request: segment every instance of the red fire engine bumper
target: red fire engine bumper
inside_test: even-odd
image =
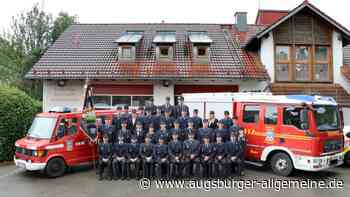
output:
[[[18,167],[25,169],[29,171],[37,171],[44,170],[46,166],[46,163],[32,163],[30,160],[28,161],[14,158],[15,165]]]
[[[330,168],[338,166],[342,164],[343,164],[344,153],[338,153],[336,154],[327,156],[315,157],[306,156],[300,155],[295,155],[294,160],[294,165],[296,169],[308,171],[319,171]]]

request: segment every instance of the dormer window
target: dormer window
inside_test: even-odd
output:
[[[121,58],[132,58],[132,47],[126,46],[122,46],[121,49]]]
[[[153,40],[153,42],[156,46],[156,53],[157,59],[168,60],[166,59],[171,60],[173,57],[173,47],[175,42],[176,44],[176,32],[174,31],[158,31],[155,36]]]
[[[136,52],[136,48],[140,42],[143,37],[143,32],[141,31],[128,31],[124,33],[123,33],[121,37],[115,41],[118,43],[119,48],[118,46],[119,56],[118,54],[119,59],[124,60],[126,60],[135,59],[136,55],[135,50]]]
[[[193,56],[195,59],[208,61],[209,51],[210,45],[212,42],[211,38],[209,37],[207,32],[203,31],[194,31],[188,33],[189,41],[192,43],[193,47]]]

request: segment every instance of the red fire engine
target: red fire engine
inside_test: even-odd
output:
[[[318,171],[343,164],[343,149],[344,139],[342,130],[343,126],[342,114],[340,109],[334,99],[330,97],[302,95],[275,96],[268,93],[207,93],[205,94],[184,94],[185,103],[189,106],[190,110],[197,108],[204,117],[207,116],[208,112],[214,110],[218,117],[222,116],[224,110],[229,110],[233,114],[238,117],[238,124],[244,131],[246,135],[246,162],[252,164],[262,166],[266,164],[271,166],[272,170],[277,174],[287,176],[291,174],[294,169],[309,171]]]
[[[16,150],[14,158],[14,161],[17,166],[30,171],[44,171],[49,177],[57,177],[63,175],[68,167],[80,165],[92,164],[98,157],[96,143],[93,143],[81,126],[82,116],[83,112],[73,112],[62,108],[62,110],[57,110],[38,114],[35,118],[30,129],[29,130],[27,136],[16,141],[15,146]],[[117,111],[111,110],[97,110],[96,113],[97,120],[103,116],[110,122],[113,115]],[[59,133],[68,121],[70,125],[70,129],[62,134]]]

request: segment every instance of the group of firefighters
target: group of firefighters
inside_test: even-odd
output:
[[[168,96],[164,105],[158,107],[154,106],[150,106],[145,108],[139,107],[138,112],[132,109],[131,114],[126,106],[123,112],[114,117],[110,126],[106,123],[106,120],[102,116],[101,125],[97,129],[97,135],[104,137],[99,141],[98,150],[99,157],[98,168],[99,181],[103,179],[104,172],[107,167],[108,171],[108,179],[120,179],[139,178],[143,177],[153,179],[153,178],[166,179],[196,177],[201,178],[226,177],[234,175],[243,175],[243,168],[245,144],[245,139],[243,131],[237,124],[237,117],[231,117],[228,111],[224,111],[224,118],[220,120],[215,118],[215,114],[212,110],[208,119],[203,119],[198,116],[198,111],[196,108],[190,118],[189,114],[189,108],[184,103],[181,97],[179,103],[176,107],[170,104],[170,99]],[[89,115],[85,116],[89,123]]]

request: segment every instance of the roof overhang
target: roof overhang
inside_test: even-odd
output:
[[[142,38],[143,37],[143,33],[142,32],[138,32],[134,31],[136,32],[125,32],[120,38],[115,41],[116,43],[121,44],[134,44],[140,42],[140,41]]]
[[[207,32],[189,32],[188,36],[191,43],[196,44],[211,44],[213,42],[211,38],[209,37]]]
[[[176,43],[176,32],[174,31],[160,31],[159,33],[158,31],[153,40],[153,43],[159,44]]]
[[[307,1],[305,1],[297,7],[292,10],[286,15],[270,25],[250,39],[247,43],[245,47],[247,47],[253,43],[254,42],[258,41],[269,33],[281,24],[289,19],[293,16],[306,8],[310,9],[312,11],[323,19],[335,27],[341,33],[343,37],[346,41],[344,45],[346,45],[350,43],[350,31],[346,28],[327,15],[316,7]]]

